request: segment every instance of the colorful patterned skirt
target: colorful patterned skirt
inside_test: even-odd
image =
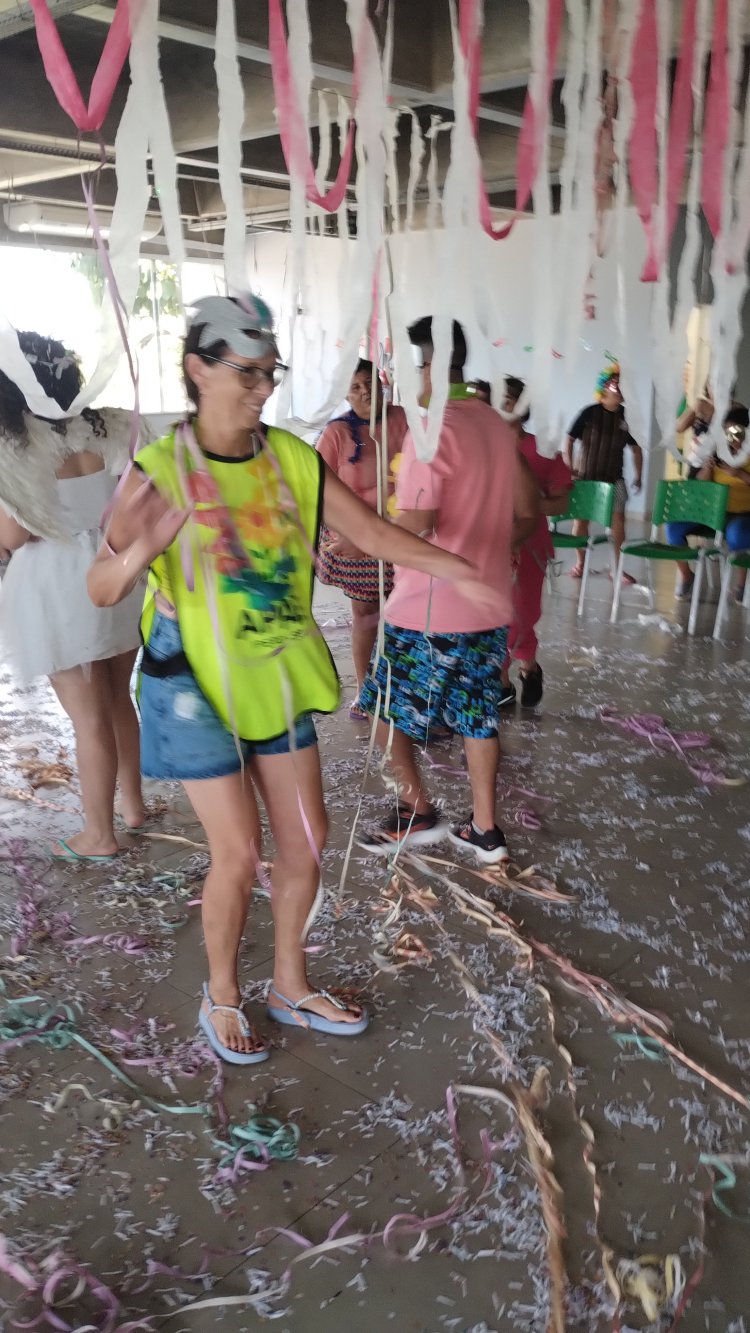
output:
[[[326,585],[338,587],[347,597],[353,600],[368,602],[377,602],[379,598],[379,562],[369,557],[353,558],[346,557],[324,550],[325,542],[331,535],[326,528],[321,527],[321,547],[318,558],[317,575],[320,581]],[[393,587],[393,565],[385,562],[383,568],[385,597],[389,595]]]

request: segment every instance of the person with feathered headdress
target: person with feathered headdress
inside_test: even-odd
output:
[[[80,415],[48,420],[33,414],[18,384],[0,370],[0,547],[12,554],[0,591],[0,656],[23,686],[46,675],[73,725],[85,828],[51,848],[52,856],[69,861],[106,861],[120,852],[114,828],[115,789],[119,784],[121,817],[132,830],[146,820],[140,781],[138,720],[130,697],[130,682],[139,642],[139,620],[144,588],[135,588],[120,605],[98,610],[87,597],[87,571],[101,540],[101,519],[127,463],[132,414],[121,409],[83,410]],[[67,413],[81,390],[82,378],[77,358],[56,339],[29,331],[18,333],[20,347],[43,391]]]
[[[635,493],[641,490],[643,457],[641,448],[628,429],[620,383],[620,365],[611,360],[603,369],[597,379],[595,393],[596,401],[583,409],[571,426],[563,451],[564,459],[577,479],[607,482],[615,485],[615,502],[612,523],[612,538],[616,560],[625,540],[625,514],[628,492],[623,473],[625,447],[632,450],[635,474],[633,489]],[[576,562],[570,572],[572,577],[580,579],[583,573],[584,551],[578,551]],[[588,534],[588,521],[576,520],[573,526],[573,535],[584,536]],[[630,574],[624,573],[623,579],[627,584],[636,582]]]

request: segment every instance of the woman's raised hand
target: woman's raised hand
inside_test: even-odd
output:
[[[125,543],[128,547],[137,541],[154,556],[160,554],[172,543],[192,512],[190,507],[182,508],[174,506],[161,494],[148,478],[130,498],[120,512],[118,522],[118,531],[125,534]]]

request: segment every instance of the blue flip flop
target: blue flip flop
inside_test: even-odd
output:
[[[251,1027],[244,1013],[240,1007],[216,1004],[212,1000],[209,993],[208,984],[204,982],[203,987],[204,997],[209,1006],[208,1012],[199,1011],[198,1024],[213,1051],[225,1062],[238,1065],[248,1065],[263,1062],[269,1058],[268,1047],[254,1052],[240,1052],[227,1047],[219,1040],[210,1018],[216,1012],[224,1012],[231,1013],[237,1018],[242,1036],[246,1038],[251,1035]]]
[[[50,849],[49,853],[52,858],[57,860],[71,862],[86,862],[97,863],[108,862],[114,860],[121,854],[119,850],[114,853],[103,855],[84,854],[76,852],[66,841],[58,838],[58,845],[65,850],[61,853],[55,852]]]
[[[329,1001],[334,1007],[343,1012],[347,1011],[347,1005],[325,990],[311,992],[295,1004],[273,987],[268,991],[282,1001],[287,1008],[280,1008],[267,1004],[267,1015],[278,1023],[293,1026],[301,1026],[307,1029],[331,1035],[350,1036],[358,1035],[366,1030],[370,1022],[369,1014],[364,1010],[360,1019],[352,1023],[330,1020],[314,1012],[301,1007],[319,995]]]

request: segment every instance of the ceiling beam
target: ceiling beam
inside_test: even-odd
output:
[[[34,16],[30,4],[19,2],[9,9],[0,13],[0,40],[14,35],[34,26]],[[57,19],[76,12],[80,10],[86,6],[87,0],[48,0],[48,7],[53,18]]]
[[[210,30],[197,25],[161,18],[158,23],[159,38],[211,50],[215,47],[215,35]],[[398,82],[391,82],[389,90],[392,99],[414,106],[434,105],[451,110],[453,103],[452,88],[444,87],[437,91]],[[480,102],[477,116],[486,121],[518,129],[522,123],[522,114],[493,107]],[[312,68],[314,77],[325,83],[343,85],[350,90],[352,76],[350,71],[313,61]],[[267,66],[271,65],[270,52],[266,46],[238,38],[237,43],[238,56],[242,59]],[[516,74],[508,76],[487,76],[482,82],[482,92],[500,91],[521,85],[526,81]],[[83,4],[77,11],[80,17],[111,25],[114,11],[102,4]],[[551,137],[564,137],[564,128],[555,125],[550,127]]]

